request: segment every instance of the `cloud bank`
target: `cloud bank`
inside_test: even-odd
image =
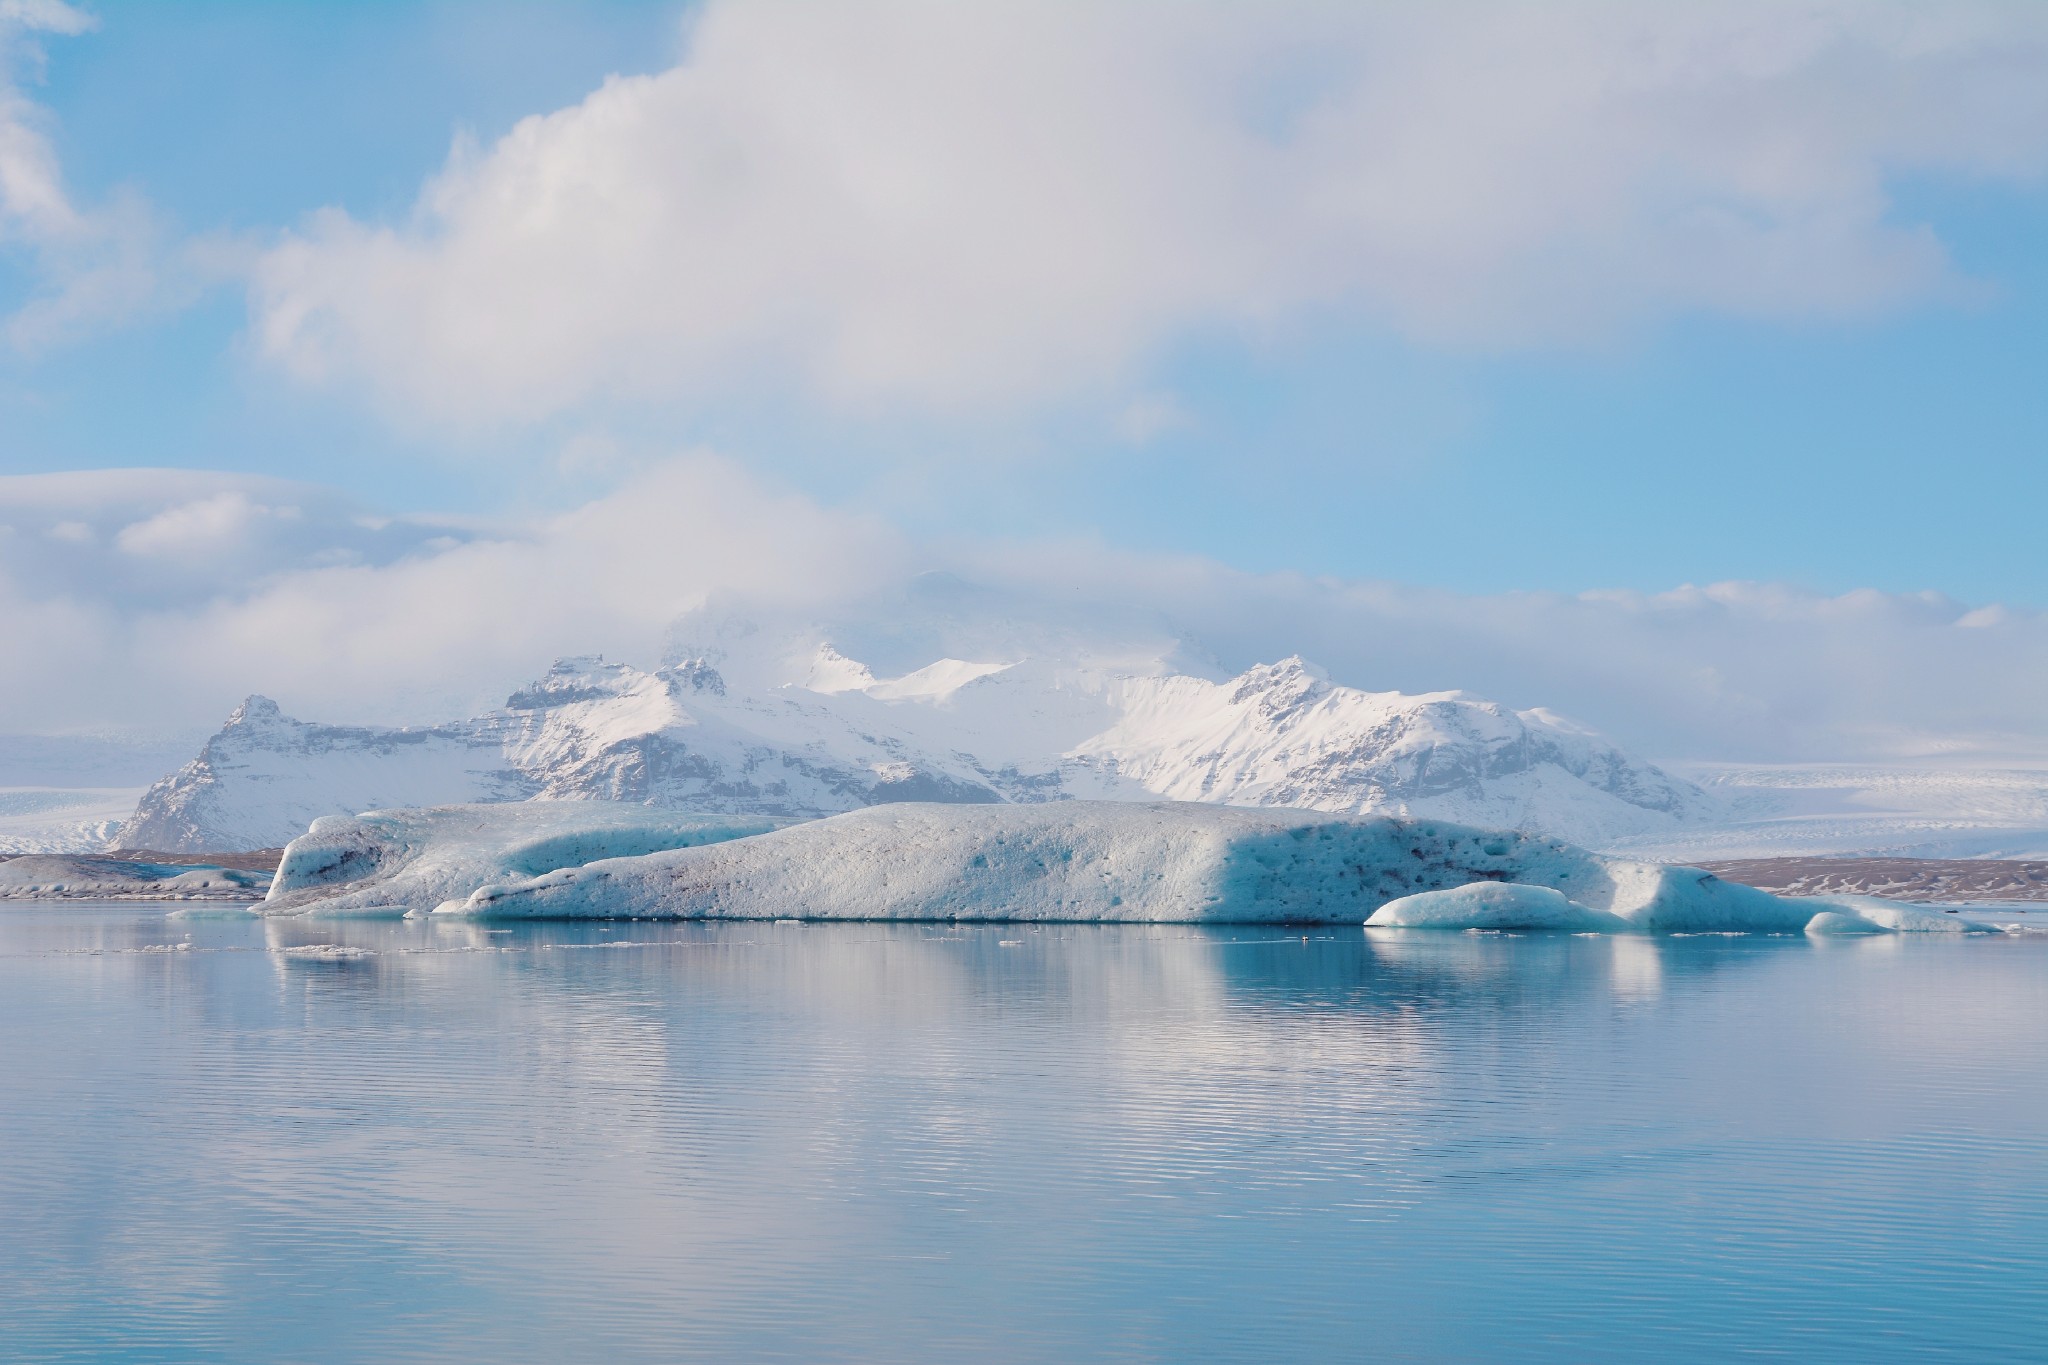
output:
[[[1680,313],[1792,320],[1850,317],[1959,293],[1966,287],[1931,230],[1895,214],[1894,186],[1915,173],[2028,181],[2048,167],[2048,8],[1987,0],[1729,0],[1649,4],[1620,1],[1227,5],[1152,3],[715,0],[693,17],[686,57],[659,75],[611,79],[578,105],[525,120],[491,147],[460,144],[402,224],[365,223],[338,209],[318,214],[261,258],[250,295],[259,350],[304,380],[364,387],[393,412],[469,426],[532,420],[604,398],[684,402],[738,384],[771,384],[847,409],[1003,407],[1124,382],[1169,338],[1193,333],[1256,335],[1332,317],[1369,320],[1430,344],[1488,347],[1587,342]]]
[[[1300,652],[1355,686],[1413,691],[1462,688],[1519,706],[1548,705],[1659,759],[2048,758],[2038,680],[2048,673],[2048,616],[1959,604],[1934,595],[1817,595],[1772,585],[1731,584],[1654,594],[1468,596],[1401,585],[1246,574],[1206,560],[1127,554],[1088,544],[922,544],[884,524],[765,487],[732,463],[704,454],[657,463],[617,492],[544,520],[493,525],[378,518],[326,489],[244,476],[149,470],[0,478],[0,730],[210,727],[247,691],[264,691],[302,715],[329,720],[434,721],[493,704],[559,653],[595,652],[652,664],[677,616],[713,600],[742,599],[760,612],[825,622],[863,619],[919,572],[943,570],[993,589],[992,609],[1044,621],[1161,618],[1230,670]]]
[[[343,719],[438,720],[492,701],[558,653],[601,652],[640,657],[656,650],[669,622],[712,592],[745,590],[766,604],[827,601],[902,570],[902,541],[886,528],[766,490],[725,461],[695,457],[667,462],[630,481],[617,493],[543,521],[489,525],[375,516],[328,489],[250,476],[159,469],[0,478],[0,709],[11,730],[53,732],[127,725],[149,729],[214,723],[244,692],[267,691],[309,712]]]

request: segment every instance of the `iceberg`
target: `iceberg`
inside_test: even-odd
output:
[[[1361,923],[1403,900],[1441,927],[1493,927],[1515,920],[1551,927],[1646,932],[1717,930],[1800,932],[1814,910],[1694,870],[1612,861],[1552,839],[1430,821],[1186,803],[1062,802],[1031,806],[893,805],[823,819],[754,838],[560,870],[521,882],[484,887],[437,907],[436,913],[492,917],[901,919],[905,920]],[[1424,901],[1429,893],[1453,893],[1450,901]]]
[[[437,913],[495,917],[890,919],[894,920],[1358,923],[1392,897],[1481,880],[1530,878],[1572,887],[1602,880],[1601,859],[1558,841],[1434,822],[1197,804],[1074,801],[1022,806],[897,804],[858,811],[729,842],[569,867],[521,882],[484,887],[437,907]]]
[[[579,801],[454,806],[322,820],[287,848],[264,914],[436,914],[494,919],[712,919],[1365,924],[1372,929],[1504,929],[1610,933],[1962,931],[1957,919],[1862,897],[1788,900],[1693,869],[1608,859],[1553,839],[1432,821],[1201,804],[1064,801],[1031,805],[891,804],[798,824],[758,817],[694,816]]]
[[[788,822],[759,816],[692,815],[616,803],[581,801],[533,801],[374,811],[353,817],[325,816],[286,847],[261,909],[265,915],[302,912],[387,914],[426,908],[491,884],[522,881],[557,869],[767,833]]]

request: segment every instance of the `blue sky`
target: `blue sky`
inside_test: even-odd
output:
[[[2039,525],[2048,471],[2048,10],[2008,3],[1499,4],[1236,7],[717,3],[162,4],[0,4],[0,125],[59,188],[37,210],[0,162],[0,475],[172,466],[218,482],[146,484],[180,528],[216,527],[193,613],[305,586],[295,576],[429,553],[442,522],[518,539],[571,508],[594,524],[664,487],[678,528],[772,514],[792,495],[862,546],[875,525],[909,568],[965,545],[1156,566],[1194,555],[1230,570],[1393,582],[1423,593],[1646,593],[1734,580],[1783,585],[1813,602],[1861,589],[2033,610],[2048,607]],[[139,632],[127,560],[0,601],[70,601]],[[61,492],[103,548],[149,518],[116,478]],[[417,533],[366,537],[342,526],[362,509],[419,520]],[[287,507],[244,476],[279,476],[331,489]],[[708,449],[723,473],[677,480],[668,462]],[[277,536],[281,515],[334,534]]]
[[[47,43],[44,69],[27,90],[51,115],[50,133],[80,198],[92,201],[121,186],[139,188],[180,231],[267,235],[330,203],[369,215],[403,216],[459,129],[494,138],[523,116],[574,102],[611,73],[659,69],[681,49],[681,7],[671,4],[271,4],[225,1],[173,6],[115,2],[92,5],[93,31]],[[342,404],[296,390],[250,365],[244,340],[248,307],[237,290],[223,285],[167,316],[155,316],[85,343],[8,361],[0,374],[9,438],[1,455],[8,473],[158,464],[275,473],[340,485],[391,511],[487,507],[503,499],[504,489]],[[0,276],[16,293],[30,287],[18,258]]]
[[[1783,579],[1826,590],[1934,588],[1971,601],[2048,602],[2048,558],[2038,551],[2036,511],[2048,486],[2048,195],[2037,180],[1937,174],[1892,182],[1892,219],[1931,227],[1982,298],[1913,301],[1851,319],[1738,320],[1673,311],[1586,346],[1430,346],[1357,317],[1289,319],[1271,335],[1172,335],[1137,358],[1132,389],[1170,394],[1177,418],[1138,449],[1108,430],[1090,396],[986,415],[794,413],[776,397],[672,411],[626,410],[460,437],[393,424],[346,393],[306,389],[251,358],[244,297],[226,283],[189,304],[42,353],[8,358],[3,369],[6,472],[158,464],[271,472],[336,484],[390,510],[492,510],[561,494],[528,457],[582,422],[651,443],[706,441],[827,498],[880,507],[915,527],[1027,535],[1094,533],[1132,547],[1203,553],[1243,567],[1396,578],[1471,590],[1668,586],[1733,578]],[[400,221],[460,129],[490,143],[523,115],[573,105],[610,73],[662,71],[684,49],[674,5],[105,5],[92,32],[46,41],[47,65],[24,88],[43,107],[74,196],[90,204],[125,186],[144,195],[176,232],[268,236],[329,204],[367,222]]]

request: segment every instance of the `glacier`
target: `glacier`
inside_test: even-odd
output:
[[[400,913],[473,918],[740,919],[1364,924],[1374,928],[1566,929],[1584,933],[1803,932],[1820,915],[1815,932],[1893,931],[1959,924],[1938,914],[1854,898],[1791,900],[1723,881],[1703,871],[1605,858],[1555,839],[1436,821],[1177,803],[1071,801],[1028,805],[894,803],[798,824],[736,817],[668,817],[593,803],[543,803],[388,812],[322,823],[288,847],[262,914]]]
[[[1957,754],[1927,756],[1917,763],[1689,764],[1682,771],[1722,807],[1722,819],[1621,837],[1604,846],[1629,856],[1678,861],[1748,859],[1792,855],[1851,855],[1929,858],[2048,859],[2048,771],[2036,757],[2012,758],[2001,766],[1964,765]]]
[[[0,854],[92,854],[109,848],[123,825],[131,816],[143,792],[143,788],[35,787],[0,787]]]

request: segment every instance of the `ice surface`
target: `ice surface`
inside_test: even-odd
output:
[[[324,914],[412,908],[424,909],[489,884],[527,879],[556,869],[768,832],[785,822],[762,817],[688,815],[617,803],[578,801],[533,801],[517,803],[442,806],[423,809],[375,811],[353,817],[325,817],[287,846],[262,911],[287,914],[316,906]]]

